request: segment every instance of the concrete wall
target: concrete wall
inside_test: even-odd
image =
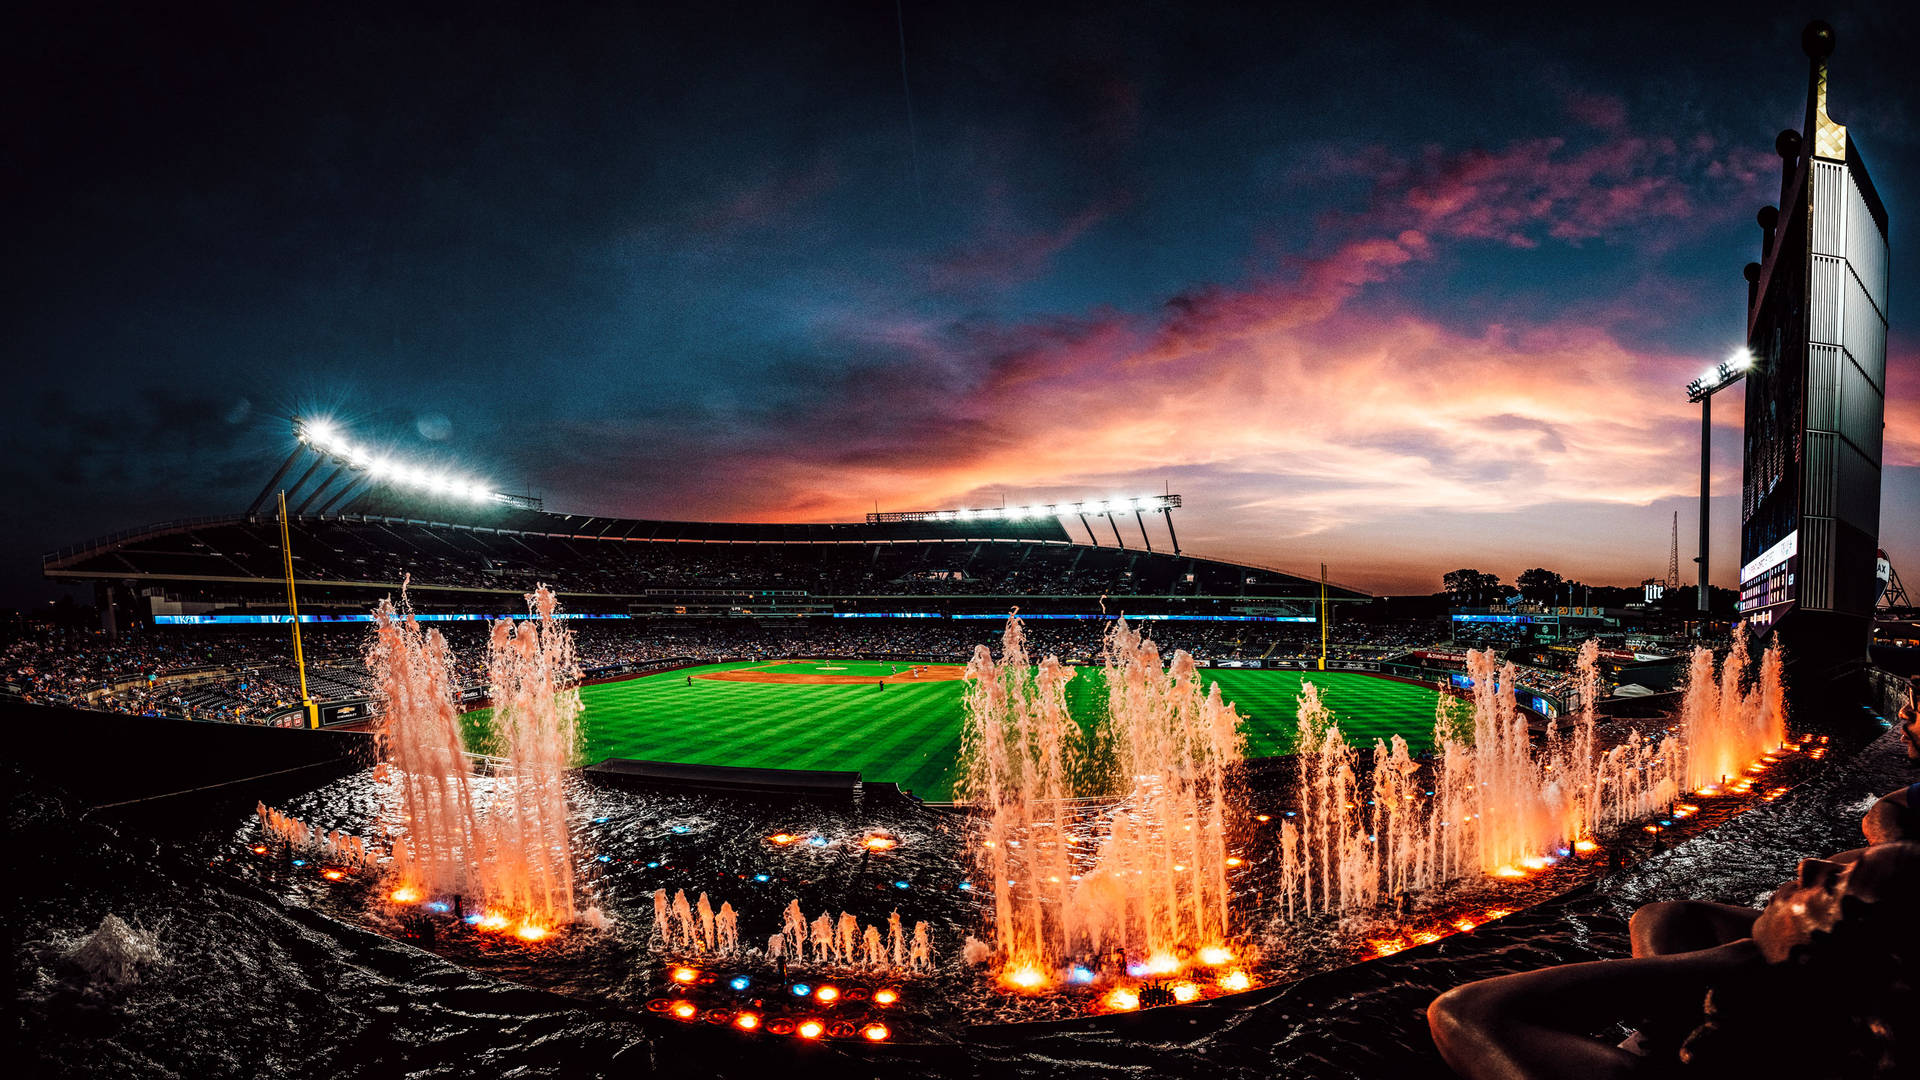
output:
[[[0,701],[0,758],[18,764],[83,801],[103,805],[234,784],[243,780],[339,770],[373,761],[373,736],[360,732],[270,728],[206,721],[134,716],[63,707]]]

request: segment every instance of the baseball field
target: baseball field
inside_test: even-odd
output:
[[[696,764],[859,771],[867,781],[894,781],[928,801],[951,799],[963,720],[961,669],[956,666],[825,659],[708,665],[583,687],[584,763],[619,757]],[[1370,748],[1374,739],[1401,733],[1417,751],[1429,743],[1437,694],[1434,689],[1355,673],[1209,669],[1203,673],[1246,718],[1248,756],[1285,754],[1290,748],[1301,681],[1313,681],[1351,743]],[[1104,709],[1104,683],[1097,668],[1082,668],[1069,685],[1069,706],[1084,725]],[[469,746],[488,746],[488,710],[467,714]]]

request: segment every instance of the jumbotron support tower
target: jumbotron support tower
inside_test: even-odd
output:
[[[1835,50],[1833,28],[1817,21],[1806,28],[1801,41],[1810,61],[1805,130],[1780,132],[1775,145],[1782,160],[1781,205],[1760,210],[1762,262],[1748,265],[1748,348],[1755,361],[1746,383],[1741,552],[1741,616],[1756,633],[1776,633],[1788,652],[1790,692],[1803,713],[1851,705],[1863,691],[1875,598],[1886,370],[1888,218],[1856,144],[1828,112],[1828,58]]]

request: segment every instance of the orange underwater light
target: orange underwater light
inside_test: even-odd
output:
[[[1021,990],[1036,990],[1046,985],[1049,980],[1044,972],[1031,966],[1023,966],[1007,972],[1003,975],[1003,982]]]

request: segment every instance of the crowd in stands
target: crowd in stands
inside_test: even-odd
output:
[[[1574,673],[1524,665],[1518,665],[1517,676],[1519,684],[1540,693],[1563,697],[1577,688],[1578,676]]]
[[[103,634],[36,629],[4,647],[4,691],[30,701],[90,705],[135,713],[258,722],[299,702],[299,678],[285,629],[270,627],[136,627],[113,641]],[[761,660],[816,656],[864,656],[964,663],[981,643],[999,653],[1005,624],[999,620],[691,620],[571,621],[579,664],[586,671],[664,659]],[[1204,663],[1315,657],[1319,648],[1318,631],[1285,624],[1194,621],[1145,624],[1165,655],[1182,648]],[[317,700],[353,699],[373,692],[364,660],[368,627],[350,624],[310,626],[303,635],[309,693]],[[1027,652],[1082,663],[1098,662],[1108,622],[1097,620],[1027,621]],[[1434,625],[1383,627],[1337,623],[1329,654],[1335,660],[1375,660],[1432,641]],[[455,686],[481,686],[486,680],[488,623],[437,623],[449,643]]]
[[[865,544],[781,543],[701,543],[588,539],[366,520],[302,518],[292,524],[294,573],[303,580],[396,584],[409,574],[416,584],[526,591],[542,581],[560,592],[634,596],[689,591],[789,591],[817,596],[1080,595],[1305,595],[1301,579],[1230,563],[1086,544],[967,541]],[[164,532],[88,553],[70,568],[100,572],[279,579],[284,572],[275,523],[241,520]]]

